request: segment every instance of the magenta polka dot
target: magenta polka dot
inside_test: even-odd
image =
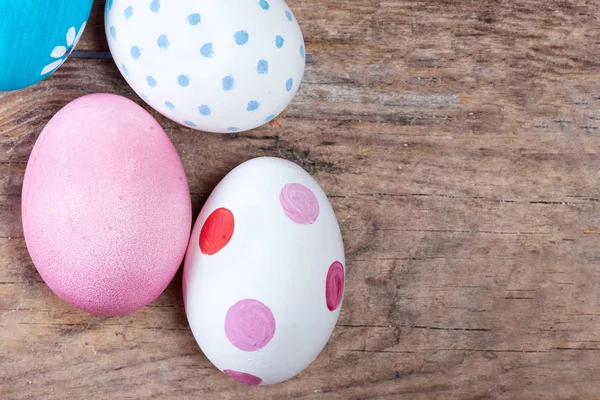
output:
[[[297,223],[307,225],[315,222],[319,214],[319,204],[317,199],[313,192],[308,188],[300,184],[295,183],[291,183],[284,186],[280,194],[280,201],[284,212],[288,218]]]
[[[342,300],[344,291],[344,270],[343,266],[340,262],[336,261],[329,268],[326,280],[326,300],[327,306],[330,311],[336,310],[339,306]]]
[[[238,302],[231,307],[228,311],[225,318],[225,333],[230,342],[237,348],[241,350],[251,352],[256,351],[264,347],[270,342],[274,335],[276,327],[274,316],[269,308],[261,302],[251,299],[246,299]]]
[[[227,375],[239,382],[250,385],[258,385],[262,383],[262,379],[253,375],[241,372],[226,369],[226,370],[222,371]]]

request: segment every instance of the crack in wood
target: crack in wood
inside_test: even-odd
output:
[[[441,352],[470,352],[477,353],[481,352],[486,353],[510,353],[529,354],[548,353],[553,351],[551,350],[600,350],[595,348],[588,349],[564,348],[556,347],[558,348],[554,348],[539,350],[517,350],[505,349],[501,350],[497,349],[479,349],[457,348],[434,348],[415,351],[387,350],[356,349],[339,349],[342,351],[372,353],[379,353],[417,354]]]
[[[366,324],[345,324],[339,323],[335,326],[347,328],[394,328],[397,326],[391,325],[386,325]]]
[[[456,230],[446,229],[448,230],[440,229],[405,229],[383,228],[377,228],[376,231],[388,231],[403,232],[407,232],[440,233],[449,233],[472,234],[487,234],[510,235],[549,235],[552,233],[540,232],[514,231],[515,232],[507,231],[499,231],[477,230]],[[365,231],[365,229],[347,229],[350,231]]]
[[[422,352],[408,351],[403,351],[383,350],[376,350],[356,349],[339,349],[342,351],[352,352],[371,353],[382,353],[403,354],[417,354]]]
[[[583,197],[579,197],[580,201],[572,202],[574,201],[548,200],[525,200],[503,199],[496,199],[479,196],[464,196],[440,194],[416,193],[408,193],[404,194],[394,193],[356,193],[359,195],[367,197],[433,197],[464,200],[479,200],[497,203],[516,203],[538,205],[536,204],[547,205],[567,205],[582,204],[588,201],[600,201],[600,199]],[[336,195],[336,197],[345,198],[352,198],[352,196]],[[571,198],[576,196],[567,196]]]
[[[441,327],[431,326],[409,325],[399,325],[400,327],[404,327],[420,329],[437,330],[452,331],[483,332],[490,332],[491,330],[492,329],[482,328],[472,328],[450,327]]]
[[[28,163],[25,161],[0,161],[0,165],[9,165],[7,166],[14,165],[24,166]]]
[[[565,351],[600,351],[600,348],[579,348],[561,347],[555,347],[554,350]]]

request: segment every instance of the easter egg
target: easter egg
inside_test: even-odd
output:
[[[287,107],[297,92],[304,73],[305,51],[301,30],[292,12],[283,0],[180,0],[176,1],[154,0],[109,0],[106,4],[105,28],[111,53],[123,76],[136,93],[153,108],[171,120],[198,130],[218,133],[239,132],[255,128],[272,120]]]
[[[49,76],[63,64],[76,46],[85,28],[90,12],[93,0],[54,0],[50,1],[30,0],[0,0],[0,92],[21,89],[32,85]]]
[[[309,174],[296,164],[281,159],[264,157],[251,160],[234,169],[218,185],[208,199],[197,220],[191,236],[184,267],[183,291],[186,314],[194,336],[203,352],[216,367],[235,380],[252,385],[270,385],[287,380],[304,370],[319,354],[330,337],[339,315],[344,291],[345,262],[342,238],[336,216],[323,190]]]
[[[68,104],[50,120],[35,143],[25,173],[22,198],[22,217],[25,240],[33,262],[44,281],[60,298],[87,312],[112,316],[130,313],[156,299],[172,279],[179,267],[185,253],[191,227],[191,202],[184,168],[171,141],[153,117],[132,101],[116,95],[96,94],[82,97]]]

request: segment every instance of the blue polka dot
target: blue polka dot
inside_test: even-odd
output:
[[[132,6],[128,6],[124,11],[124,15],[127,20],[131,18],[133,15],[133,8]]]
[[[116,39],[116,28],[113,26],[111,26],[109,30],[110,31],[110,35],[111,35],[113,39]]]
[[[248,42],[249,38],[249,35],[247,31],[243,30],[235,33],[235,40],[238,46],[239,45],[244,45]]]
[[[260,0],[259,4],[262,9],[265,10],[269,10],[270,7],[269,3],[265,0]]]
[[[157,83],[153,76],[152,78],[150,75],[146,77],[146,80],[149,86],[153,88],[156,87]]]
[[[291,12],[286,10],[285,13],[287,19],[291,22],[293,20]]]
[[[160,0],[153,0],[150,5],[150,10],[155,13],[158,13],[160,8]]]
[[[300,47],[300,53],[301,57],[305,58],[305,49],[303,45],[301,46]]]
[[[259,74],[267,74],[269,69],[269,64],[267,60],[261,59],[258,64],[257,66],[257,70]]]
[[[226,129],[230,132],[236,132],[240,129],[237,127],[229,127]]]
[[[145,102],[149,102],[149,99],[144,94],[140,94],[140,96]]]
[[[174,110],[175,108],[174,104],[169,101],[166,101],[165,104],[165,106],[171,110]]]
[[[268,122],[274,119],[275,118],[275,114],[273,114],[269,115],[268,117],[266,117],[264,121],[267,122]]]
[[[121,67],[122,70],[124,75],[127,76],[129,75],[129,73],[128,69],[125,64],[122,64]]]
[[[183,87],[187,87],[189,84],[190,80],[188,76],[184,75],[180,75],[178,78],[178,84]]]
[[[141,52],[139,48],[137,46],[133,46],[131,49],[130,53],[132,58],[135,60],[139,60],[140,56],[141,56]]]
[[[223,88],[225,91],[229,91],[233,89],[235,84],[235,81],[233,77],[231,76],[227,76],[223,78],[222,82]]]
[[[254,100],[253,100],[249,102],[247,106],[247,111],[250,112],[256,111],[260,106],[260,105],[261,104]]]
[[[276,47],[278,48],[282,48],[285,42],[284,38],[282,36],[278,35],[277,34],[275,41]]]
[[[211,43],[207,43],[203,45],[200,51],[203,56],[207,58],[209,58],[213,57],[214,53],[213,48],[213,44]]]
[[[110,11],[112,9],[113,1],[114,0],[107,0],[106,5],[107,9]]]
[[[160,35],[157,41],[158,46],[162,49],[166,49],[168,48],[170,43],[169,42],[167,35]]]
[[[183,122],[185,123],[185,124],[191,127],[196,127],[196,124],[190,121],[187,120]]]
[[[198,107],[199,113],[204,116],[208,116],[211,115],[211,109],[206,105],[200,105],[202,106]]]
[[[288,92],[291,91],[291,90],[293,86],[293,78],[289,78],[286,82],[286,89]]]
[[[201,18],[200,14],[196,13],[194,14],[192,14],[187,17],[187,20],[189,24],[194,26],[200,24],[201,22]]]

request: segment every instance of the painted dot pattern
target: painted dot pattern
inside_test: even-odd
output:
[[[222,82],[223,88],[225,91],[229,91],[233,90],[235,83],[235,79],[231,76],[228,76],[224,77]]]
[[[226,313],[224,326],[226,335],[231,344],[242,351],[253,352],[264,348],[271,340],[275,334],[276,326],[275,319],[269,307],[257,300],[253,299],[244,299],[232,305]]]
[[[239,382],[249,385],[259,385],[262,383],[262,379],[258,377],[247,373],[226,369],[222,371],[230,377]]]
[[[201,15],[197,13],[196,13],[188,16],[187,19],[188,23],[193,26],[197,25],[201,23]]]
[[[133,46],[130,51],[131,56],[133,59],[137,61],[141,56],[141,51],[137,46]]]
[[[285,39],[280,35],[277,35],[275,39],[276,48],[281,49],[285,43]]]
[[[150,4],[150,10],[155,13],[158,13],[161,7],[160,0],[153,0]]]
[[[269,10],[270,6],[268,2],[269,1],[264,0],[260,0],[259,4],[262,9],[265,10]]]
[[[280,204],[286,216],[295,223],[305,225],[313,224],[317,219],[319,215],[319,205],[318,200],[312,191],[305,186],[297,183],[291,183],[284,186],[280,193]]]
[[[263,74],[267,74],[269,70],[269,64],[267,60],[262,59],[258,62],[257,69],[258,73],[262,75]]]
[[[342,301],[344,290],[345,279],[344,274],[344,266],[336,260],[330,267],[327,274],[325,292],[326,304],[329,311],[334,311],[338,308]]]
[[[160,37],[159,35],[157,42],[158,46],[162,49],[166,49],[168,48],[170,43],[167,35],[161,35]]]
[[[201,54],[206,58],[212,58],[214,55],[213,44],[211,43],[207,43],[203,45],[200,50]]]
[[[190,78],[188,76],[184,75],[179,75],[177,79],[179,86],[183,87],[187,87],[188,86],[190,82]]]
[[[203,116],[207,116],[211,115],[212,112],[209,106],[205,105],[202,105],[198,107],[199,113]]]
[[[281,94],[273,96],[275,86],[269,89],[268,96],[256,96],[248,92],[250,86],[245,82],[250,75],[232,68],[234,73],[222,78],[221,86],[224,92],[235,91],[237,98],[233,97],[229,100],[210,98],[199,89],[199,85],[209,83],[204,78],[192,83],[193,77],[202,69],[185,67],[180,70],[178,75],[168,77],[160,70],[146,68],[147,64],[161,65],[156,51],[168,54],[173,45],[180,53],[183,45],[176,39],[181,37],[179,32],[174,33],[168,24],[155,24],[149,30],[150,37],[154,37],[153,46],[142,37],[131,41],[130,29],[122,30],[120,24],[139,24],[141,20],[149,18],[148,13],[172,17],[173,9],[170,4],[162,4],[160,0],[145,0],[134,2],[107,0],[107,27],[111,46],[127,46],[129,59],[140,63],[126,67],[123,59],[115,58],[123,75],[128,77],[128,81],[138,93],[143,88],[136,86],[140,71],[147,86],[158,89],[148,93],[148,103],[184,125],[192,126],[189,122],[201,127],[207,123],[214,124],[214,118],[223,119],[225,115],[237,115],[231,108],[231,104],[237,104],[236,108],[240,106],[239,101],[243,102],[247,115],[246,119],[252,118],[254,126],[260,125],[259,121],[270,122],[291,101],[292,89],[285,79],[283,85],[279,83],[280,93],[286,93],[284,98],[287,103],[280,106],[273,104]],[[254,63],[255,73],[262,77],[261,84],[276,80],[281,83],[281,57],[288,61],[291,57],[287,49],[298,51],[304,55],[304,46],[298,42],[296,33],[285,25],[278,25],[274,22],[273,27],[279,26],[276,31],[271,31],[270,48],[282,50],[272,61],[269,53],[261,54],[264,58],[256,57]],[[256,27],[242,25],[230,30],[233,40],[230,44],[247,54],[247,47],[252,52],[256,51],[255,47],[265,45],[266,39]],[[179,104],[176,114],[169,114],[176,109],[172,107],[163,107],[178,95],[170,89],[174,82],[180,87],[192,86],[191,93],[200,93],[194,107],[199,111],[195,118],[190,112],[190,107],[186,104]],[[219,55],[227,57],[239,57],[232,54],[232,49],[226,44],[219,42],[217,49],[208,35],[206,43],[196,44],[195,51],[199,51],[202,59],[219,60]],[[294,22],[291,12],[268,0],[249,0],[252,4],[247,7],[259,7],[261,15]],[[196,12],[188,8],[186,13],[182,13],[180,28],[185,28],[188,32],[205,23],[201,9]],[[230,132],[251,129],[245,126],[245,121],[229,120],[236,124],[232,126],[221,125],[220,130]],[[111,13],[120,13],[121,19],[111,18]],[[292,81],[303,78],[295,73]],[[235,59],[246,63],[244,57]],[[199,117],[211,117],[203,120]],[[163,31],[156,32],[157,28]],[[227,73],[227,69],[222,70]]]
[[[257,101],[253,100],[249,102],[247,106],[247,111],[249,112],[253,112],[259,109],[260,105],[261,104]]]
[[[248,43],[249,37],[249,35],[247,31],[243,30],[244,31],[239,31],[235,33],[234,38],[235,36],[235,41],[238,46],[242,46]]]
[[[208,255],[213,255],[217,253],[229,243],[234,233],[234,217],[232,212],[226,208],[219,208],[211,213],[202,227],[199,240],[199,246],[202,253]]]

